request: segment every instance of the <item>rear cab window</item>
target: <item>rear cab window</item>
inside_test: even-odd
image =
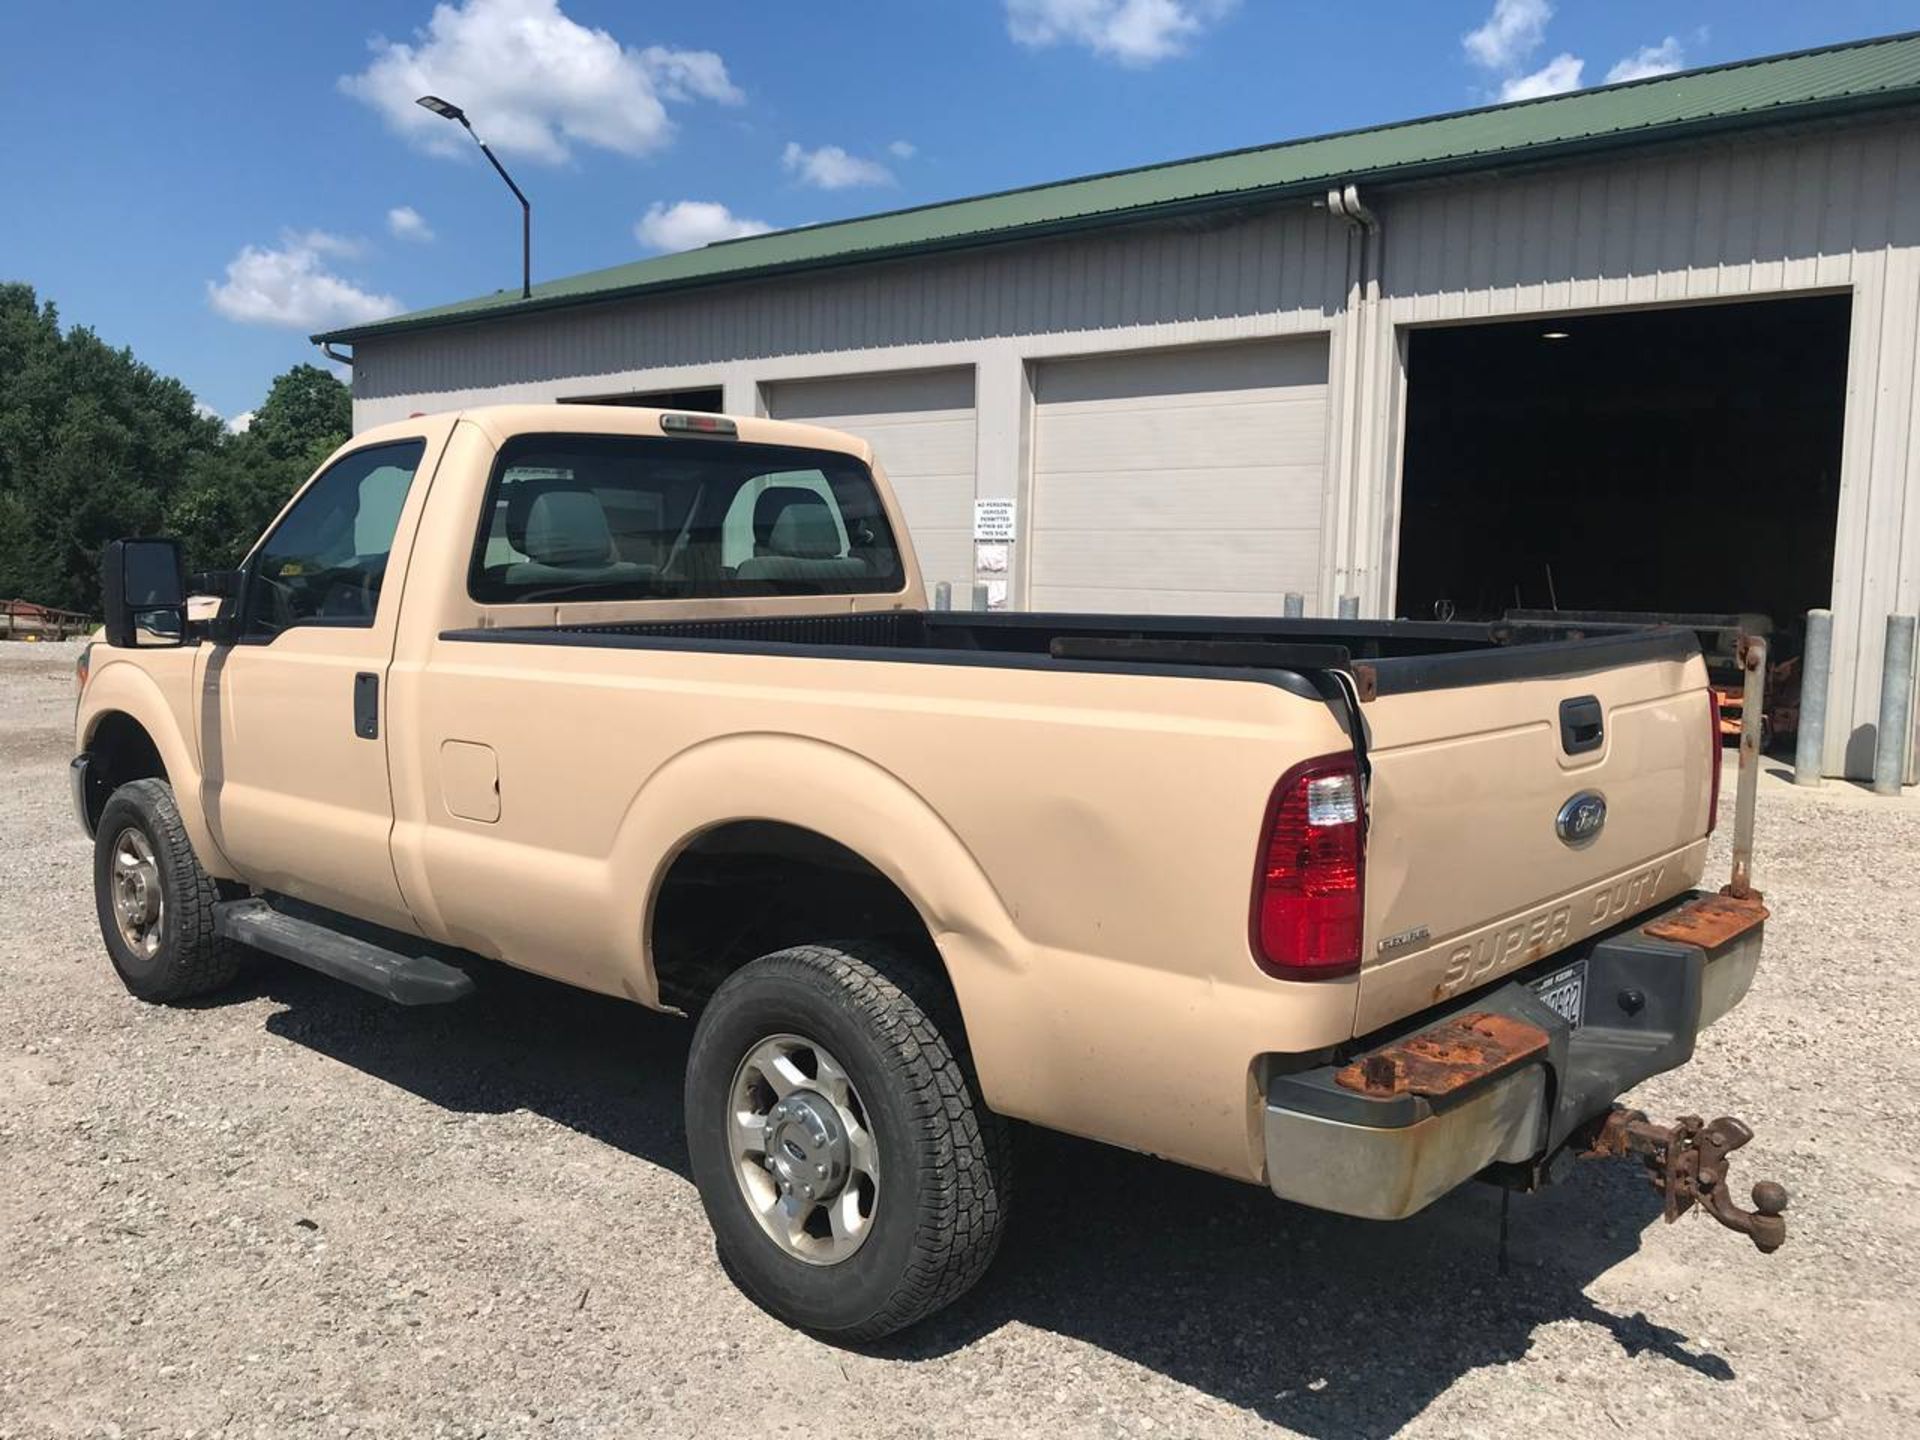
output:
[[[469,576],[469,593],[482,604],[886,593],[904,588],[904,567],[870,470],[858,458],[841,452],[700,438],[633,436],[522,435],[505,442],[494,466]]]

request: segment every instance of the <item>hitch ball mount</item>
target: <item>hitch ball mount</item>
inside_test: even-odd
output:
[[[1776,1181],[1762,1180],[1752,1186],[1753,1210],[1744,1209],[1732,1197],[1728,1177],[1729,1156],[1754,1138],[1751,1128],[1738,1118],[1722,1117],[1709,1124],[1694,1116],[1681,1116],[1670,1125],[1657,1124],[1641,1111],[1617,1106],[1591,1123],[1579,1143],[1583,1158],[1639,1157],[1646,1165],[1651,1183],[1664,1200],[1666,1222],[1671,1223],[1697,1204],[1724,1227],[1748,1236],[1759,1251],[1770,1255],[1786,1241],[1787,1229],[1783,1213],[1790,1201],[1786,1189]]]

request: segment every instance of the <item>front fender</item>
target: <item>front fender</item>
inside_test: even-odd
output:
[[[92,669],[76,717],[76,750],[88,751],[103,720],[112,713],[122,714],[142,726],[159,754],[190,841],[205,870],[218,878],[234,879],[238,874],[216,841],[207,823],[201,800],[202,775],[193,738],[192,708],[195,700],[195,646],[144,652],[137,663],[104,644],[94,646]]]

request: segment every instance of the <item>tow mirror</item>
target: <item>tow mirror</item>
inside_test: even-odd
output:
[[[197,633],[218,644],[232,643],[237,637],[238,626],[237,619],[238,604],[245,587],[245,572],[241,570],[217,570],[193,573],[187,580],[188,618]]]
[[[123,647],[177,647],[187,643],[184,573],[179,543],[172,539],[138,538],[115,540],[104,548],[102,563],[104,629],[108,644]]]

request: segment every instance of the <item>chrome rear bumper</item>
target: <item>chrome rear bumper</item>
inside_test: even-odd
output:
[[[1429,1023],[1361,1053],[1350,1063],[1273,1076],[1268,1084],[1264,1136],[1268,1183],[1275,1194],[1297,1203],[1366,1219],[1404,1219],[1495,1163],[1525,1164],[1556,1153],[1581,1123],[1605,1112],[1623,1091],[1691,1059],[1697,1034],[1731,1010],[1749,990],[1759,961],[1766,913],[1755,901],[1752,916],[1734,933],[1714,936],[1710,946],[1650,935],[1704,900],[1697,894],[1544,963],[1551,972],[1580,957],[1588,963],[1582,1024],[1577,1028],[1545,1006],[1524,981],[1512,981],[1432,1016]]]

